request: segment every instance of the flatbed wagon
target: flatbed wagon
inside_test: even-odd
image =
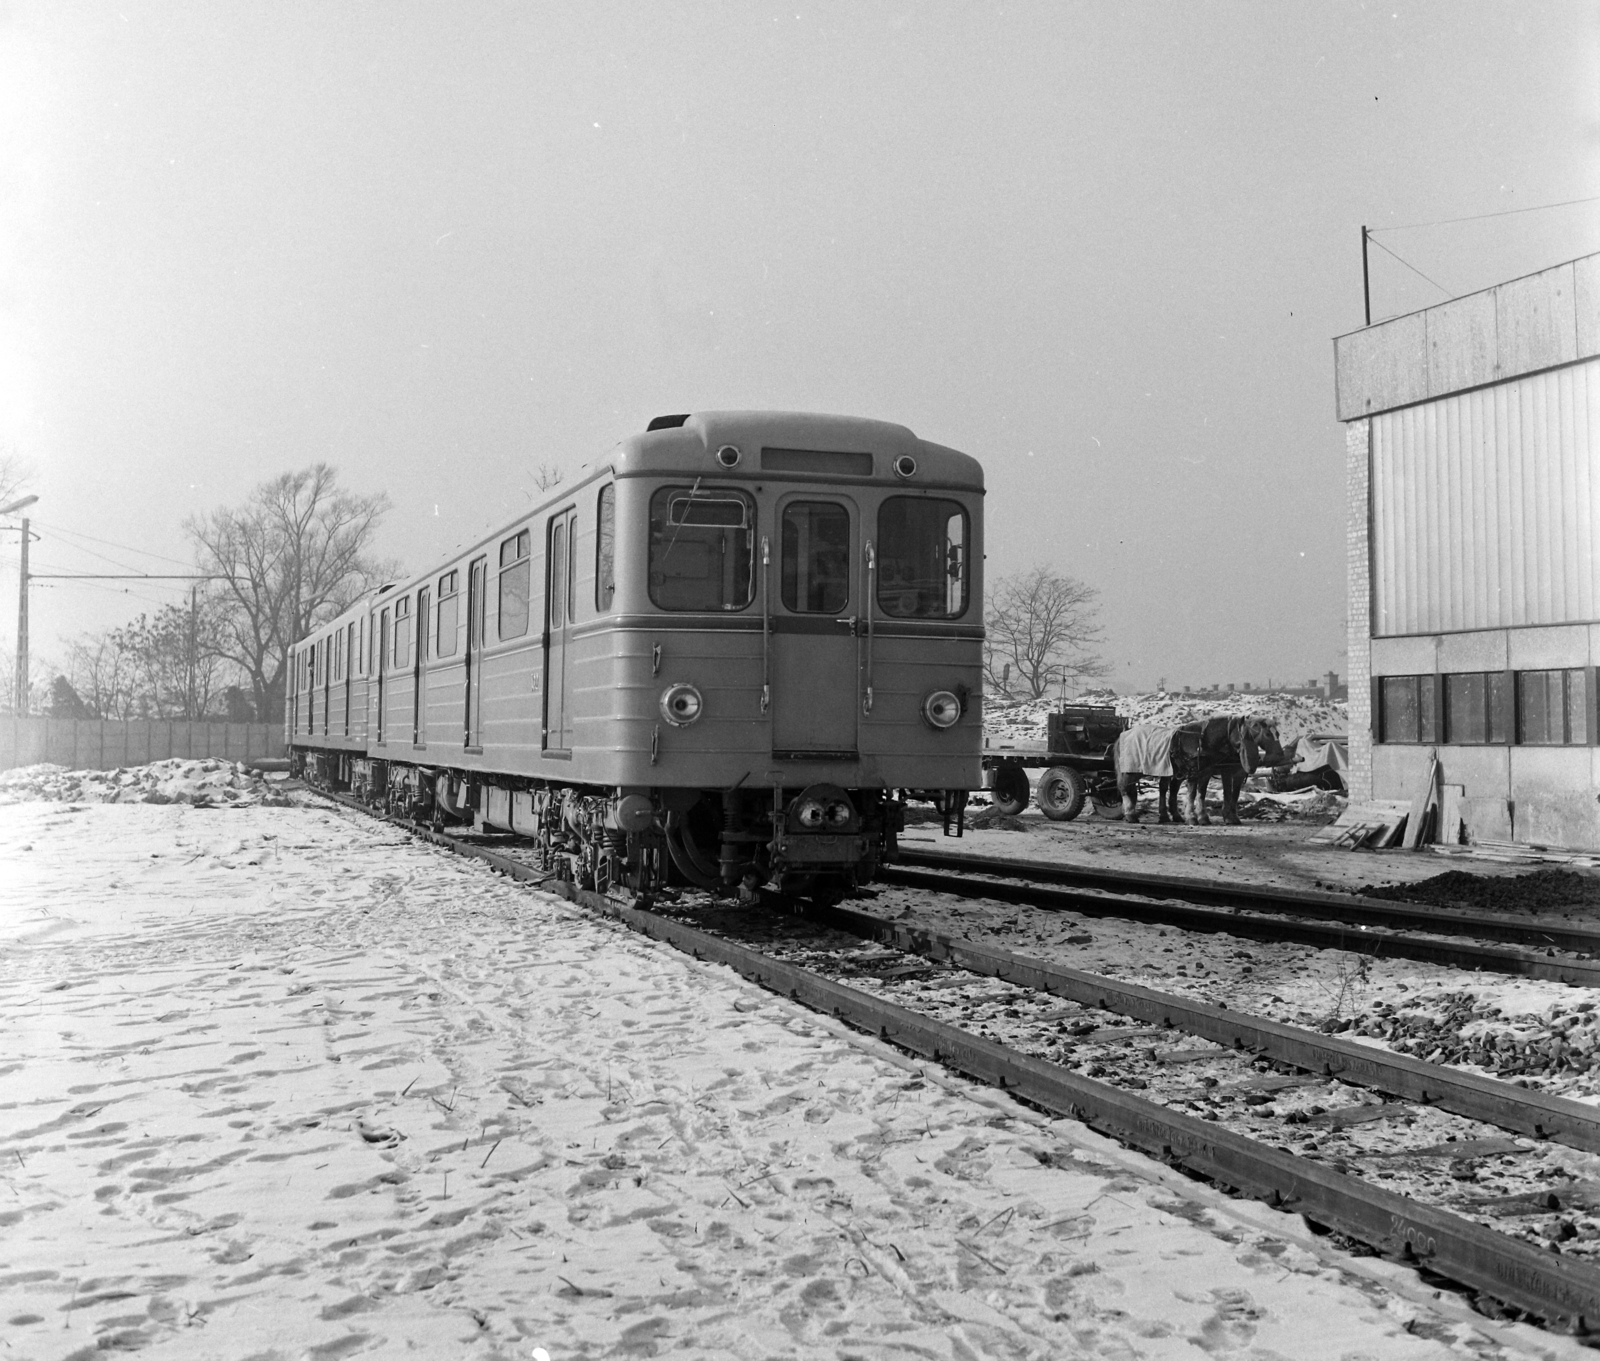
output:
[[[1114,742],[1130,723],[1109,706],[1067,706],[1047,716],[1047,740],[1043,745],[1017,743],[985,748],[982,755],[984,786],[997,810],[1010,816],[1022,812],[1033,798],[1046,818],[1057,821],[1071,821],[1087,806],[1094,812],[1120,807],[1113,757]],[[1034,784],[1027,775],[1030,768],[1044,771]]]

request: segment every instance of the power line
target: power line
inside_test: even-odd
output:
[[[1405,260],[1382,243],[1371,239],[1371,232],[1369,228],[1368,236],[1372,244],[1389,254],[1405,267],[1438,289],[1448,297],[1455,297],[1454,293],[1428,276]]]
[[[113,541],[67,529],[58,525],[34,519],[33,524],[38,527],[48,529],[55,533],[66,535],[70,538],[78,538],[105,545],[179,565],[189,565],[186,561],[117,541]]]
[[[1369,229],[1369,235],[1382,231],[1396,231],[1468,222],[1596,202],[1600,202],[1600,195],[1553,203],[1420,223],[1405,224]]]

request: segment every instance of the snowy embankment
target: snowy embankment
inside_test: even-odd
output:
[[[1072,705],[1105,705],[1134,722],[1154,722],[1176,725],[1215,715],[1251,715],[1272,719],[1285,746],[1302,736],[1343,735],[1347,730],[1347,701],[1250,690],[1212,699],[1166,692],[1126,695],[1091,691],[1071,701]],[[1032,700],[985,696],[984,734],[991,747],[1007,743],[1043,743],[1046,739],[1046,715],[1060,707],[1058,699],[1050,696]]]
[[[10,1197],[0,1213],[0,1311],[9,1355],[83,1357],[152,1345],[163,1357],[417,1355],[502,1357],[680,1353],[702,1357],[858,1355],[1124,1357],[1158,1353],[1476,1358],[1498,1345],[1568,1355],[1563,1342],[1478,1319],[1401,1268],[1341,1259],[1290,1216],[1223,1197],[1063,1121],[1047,1120],[702,964],[368,820],[315,807],[228,809],[26,802],[0,809],[0,1000],[8,1047],[0,1073],[0,1147]]]
[[[55,764],[35,764],[0,773],[0,803],[40,800],[100,803],[188,804],[198,806],[286,805],[288,801],[280,786],[261,772],[227,760],[174,758],[116,770],[70,770]]]

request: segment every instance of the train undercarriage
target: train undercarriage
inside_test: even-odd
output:
[[[839,901],[873,879],[880,864],[895,859],[906,806],[894,790],[844,788],[827,782],[792,788],[705,790],[675,787],[627,789],[571,785],[377,760],[357,754],[296,750],[290,768],[313,786],[347,794],[380,811],[438,829],[463,827],[518,835],[532,841],[537,867],[579,887],[604,892],[616,889],[646,900],[685,885],[750,902],[764,889],[825,904]]]

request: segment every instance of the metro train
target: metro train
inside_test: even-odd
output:
[[[423,822],[522,834],[552,873],[584,887],[650,896],[678,882],[752,899],[762,888],[827,902],[846,896],[894,857],[908,798],[931,800],[951,818],[981,782],[983,475],[978,461],[886,422],[803,413],[708,412],[659,417],[577,478],[427,570],[364,597],[293,645],[284,725],[293,768],[307,779]]]

